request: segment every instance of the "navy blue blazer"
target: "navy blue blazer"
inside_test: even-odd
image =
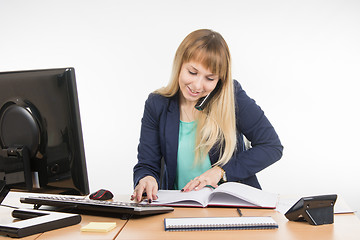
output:
[[[145,103],[145,107],[142,122],[140,137],[140,141],[138,147],[138,162],[134,168],[134,187],[138,184],[139,180],[148,175],[153,176],[157,181],[159,185],[159,189],[174,189],[174,184],[176,176],[178,144],[179,128],[180,116],[178,95],[168,98],[157,94],[151,93]],[[227,181],[237,181],[261,189],[260,185],[255,174],[280,159],[282,155],[283,147],[275,130],[264,114],[260,107],[245,92],[238,81],[234,80],[235,105],[237,134],[237,149],[230,161],[222,167],[226,171]],[[211,163],[213,164],[219,159],[219,153],[216,147],[213,147],[209,153]],[[243,134],[251,143],[251,149],[245,149],[244,147]],[[164,178],[160,180],[160,175]],[[161,175],[161,168],[163,172]]]

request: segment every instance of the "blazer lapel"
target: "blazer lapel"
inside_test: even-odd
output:
[[[165,143],[166,149],[165,158],[165,162],[168,174],[168,185],[169,189],[173,189],[174,184],[175,180],[177,165],[178,142],[179,130],[179,125],[180,117],[178,99],[178,95],[175,95],[169,102],[168,110],[166,118],[165,127]]]

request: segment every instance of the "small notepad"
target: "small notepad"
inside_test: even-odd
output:
[[[267,217],[228,217],[190,218],[165,218],[164,221],[165,231],[188,231],[211,230],[228,230],[259,229],[271,229],[278,228],[278,225],[271,216]]]
[[[108,232],[115,228],[116,226],[116,222],[91,222],[85,226],[81,228],[81,231],[86,232]]]

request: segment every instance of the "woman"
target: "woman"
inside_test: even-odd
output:
[[[140,141],[138,148],[138,162],[134,168],[134,183],[135,189],[131,199],[140,202],[145,192],[149,202],[158,199],[156,195],[159,188],[164,189],[178,189],[185,192],[200,189],[208,185],[216,188],[221,181],[237,181],[254,187],[261,188],[255,174],[281,158],[283,148],[273,127],[255,101],[248,97],[238,82],[231,77],[231,61],[229,49],[225,41],[220,34],[211,30],[203,29],[190,33],[183,41],[178,48],[174,60],[172,74],[169,84],[149,95],[145,105],[142,121]],[[244,148],[243,134],[251,143],[252,147],[248,149]],[[207,97],[205,106],[195,106],[203,97]]]

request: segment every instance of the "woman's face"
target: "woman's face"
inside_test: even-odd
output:
[[[205,96],[211,92],[216,86],[219,80],[218,76],[214,74],[204,67],[201,63],[192,61],[183,64],[180,71],[179,80],[179,85],[181,92],[181,96],[180,94],[181,100],[185,103],[192,103],[195,105],[200,98]]]

